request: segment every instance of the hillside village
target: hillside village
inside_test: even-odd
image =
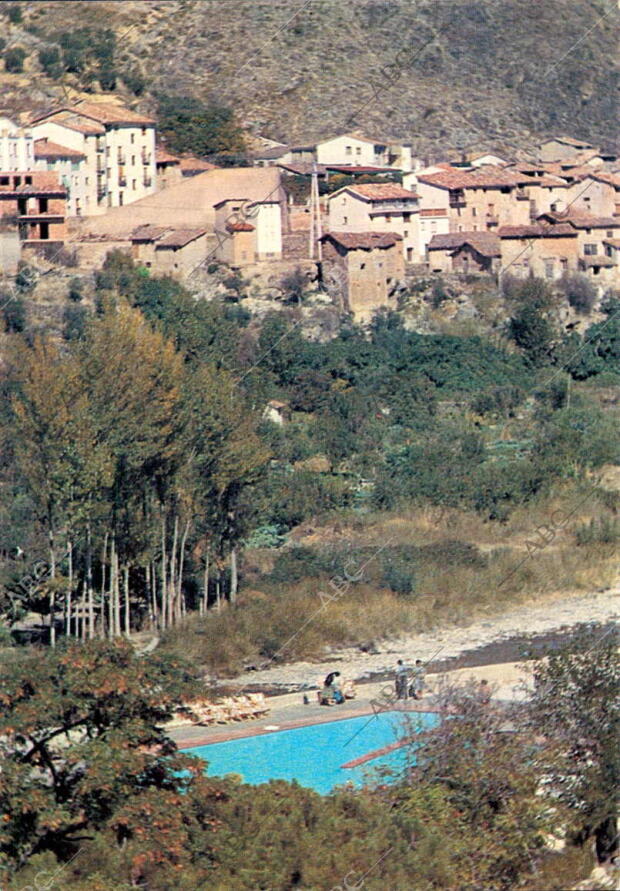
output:
[[[41,254],[51,264],[69,255],[78,271],[100,268],[108,252],[118,248],[154,274],[169,274],[187,283],[200,271],[219,264],[250,277],[276,270],[281,274],[303,265],[307,276],[326,292],[336,308],[364,324],[382,307],[395,308],[404,280],[427,275],[535,276],[554,281],[576,272],[588,278],[600,296],[620,284],[620,169],[616,156],[585,141],[559,134],[512,158],[492,152],[436,152],[437,161],[413,157],[410,145],[386,136],[372,138],[356,130],[303,146],[282,144],[267,139],[238,166],[219,167],[206,159],[172,154],[158,138],[156,119],[112,101],[77,100],[21,122],[0,118],[0,262],[3,275],[14,275],[20,262]]]

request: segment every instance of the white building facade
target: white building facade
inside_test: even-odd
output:
[[[0,117],[0,171],[24,171],[34,169],[34,138],[31,130],[27,128],[22,128],[8,118]]]

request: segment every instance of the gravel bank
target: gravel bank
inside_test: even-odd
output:
[[[226,682],[227,686],[248,686],[263,685],[272,689],[297,689],[315,685],[328,671],[338,669],[344,676],[358,681],[393,670],[398,657],[410,663],[417,658],[430,663],[439,663],[499,641],[509,641],[514,638],[541,635],[570,628],[581,623],[614,621],[620,617],[620,586],[611,589],[583,595],[566,596],[537,601],[465,626],[441,629],[417,635],[376,642],[376,653],[364,653],[358,648],[342,648],[320,662],[297,662],[279,666],[273,665],[257,671],[250,671]]]

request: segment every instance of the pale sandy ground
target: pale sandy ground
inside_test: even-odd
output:
[[[274,686],[315,686],[330,670],[339,670],[344,677],[359,680],[376,673],[394,670],[398,658],[403,658],[408,664],[419,658],[424,662],[458,656],[464,652],[495,642],[526,634],[536,635],[588,622],[606,622],[620,618],[620,584],[607,591],[550,598],[520,606],[512,610],[460,627],[445,628],[431,632],[377,643],[378,654],[372,655],[360,652],[358,648],[345,648],[333,653],[329,659],[318,662],[297,662],[278,666],[274,664],[264,669],[245,673],[227,682],[240,688],[247,685],[262,684]],[[475,671],[477,675],[492,679],[491,665]]]

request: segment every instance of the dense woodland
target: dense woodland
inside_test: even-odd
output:
[[[84,637],[127,635],[139,628],[166,630],[191,613],[204,613],[226,600],[235,605],[242,584],[246,548],[283,544],[290,530],[311,518],[370,509],[379,513],[418,504],[473,511],[488,522],[504,523],[515,509],[544,497],[563,480],[587,479],[599,466],[618,461],[618,416],[602,407],[596,393],[617,384],[620,355],[620,312],[613,294],[604,299],[605,316],[583,335],[560,335],[550,312],[557,297],[540,281],[504,282],[512,312],[503,339],[412,334],[396,313],[378,313],[368,334],[345,321],[336,337],[322,343],[304,338],[297,309],[269,313],[259,323],[238,305],[196,300],[172,279],[152,277],[122,254],[112,253],[96,277],[96,306],[88,310],[76,284],[68,295],[63,332],[44,334],[29,327],[26,305],[32,278],[23,267],[3,311],[9,346],[2,377],[0,509],[2,513],[2,612],[9,627],[34,610],[49,624],[52,645],[59,633]],[[285,554],[271,576],[278,581],[337,571],[344,555],[316,558],[299,548]],[[417,555],[400,549],[384,568],[383,587],[409,595],[416,587],[409,571]],[[274,397],[290,406],[292,420],[283,426],[264,419],[264,406]],[[514,433],[508,442],[494,439],[491,430],[501,420],[514,419]]]

